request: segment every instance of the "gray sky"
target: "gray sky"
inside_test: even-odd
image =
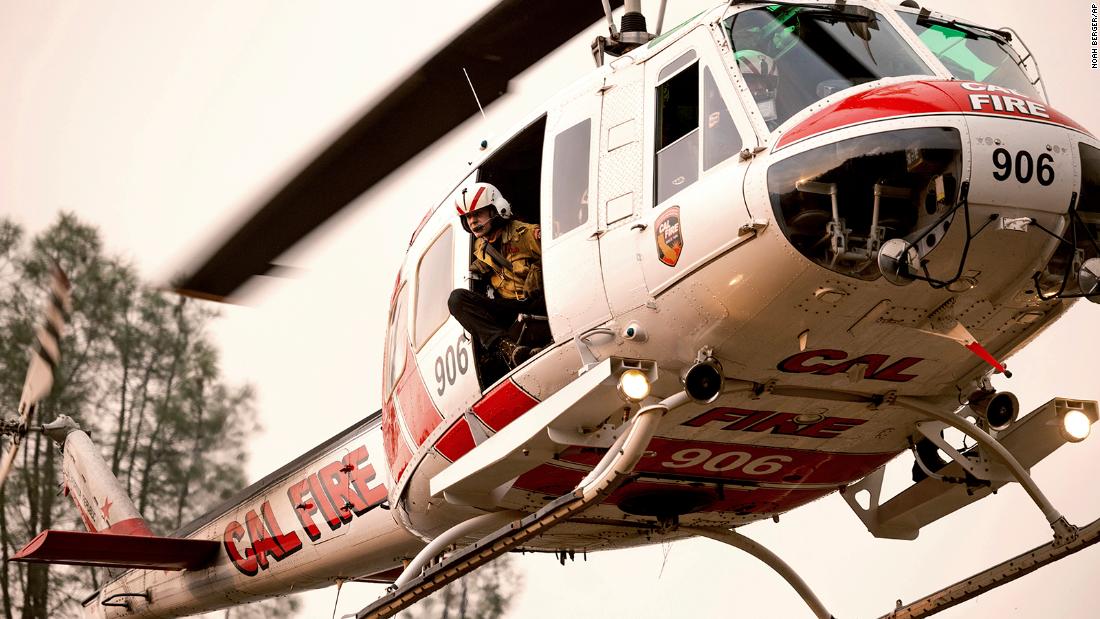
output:
[[[220,235],[362,110],[404,71],[476,15],[488,2],[429,2],[411,6],[375,2],[149,1],[0,1],[0,209],[36,233],[65,208],[102,227],[109,249],[129,256],[146,276],[164,280]],[[378,407],[385,305],[409,235],[419,218],[453,186],[479,139],[504,131],[526,111],[592,67],[588,47],[594,30],[559,51],[550,64],[513,84],[513,95],[489,109],[489,120],[472,119],[442,145],[410,164],[287,258],[304,276],[253,286],[248,307],[231,307],[213,328],[230,378],[257,384],[264,435],[232,438],[254,446],[249,469],[254,480]],[[876,616],[891,609],[896,598],[911,600],[1048,539],[1049,528],[1017,486],[927,528],[916,542],[874,540],[836,495],[744,531],[790,561],[838,617]],[[706,540],[596,555],[561,568],[551,557],[524,557],[527,584],[512,617],[657,617],[809,616],[801,602],[781,580],[752,559]],[[1100,132],[1100,72],[1088,69],[1088,1],[1047,2],[942,1],[928,5],[991,26],[1012,25],[1028,43],[1041,63],[1053,107]],[[1027,411],[1056,395],[1100,399],[1095,360],[1100,308],[1081,305],[1009,363],[1017,376],[1007,383]],[[943,617],[1085,617],[1095,615],[1091,575],[1100,572],[1100,550],[1091,549],[949,612]],[[1100,492],[1090,474],[1100,463],[1100,438],[1063,449],[1032,471],[1055,505],[1079,525],[1100,516]],[[379,587],[348,585],[341,595],[338,615],[357,610],[380,593]],[[303,617],[331,615],[335,591],[311,593]],[[674,23],[711,3],[674,1],[665,23]],[[906,461],[890,473],[896,484],[909,473]],[[438,93],[441,102],[470,93]]]

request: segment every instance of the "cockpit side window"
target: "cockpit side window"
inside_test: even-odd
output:
[[[453,267],[453,235],[451,226],[447,226],[441,235],[435,239],[422,257],[417,267],[414,340],[418,350],[444,324],[449,315],[447,299],[454,286]]]
[[[961,80],[986,82],[1011,89],[1025,96],[1042,99],[1021,66],[1021,61],[1007,40],[992,31],[899,10],[899,16],[918,36],[921,40],[951,72],[953,76]]]
[[[704,137],[703,170],[708,170],[740,151],[742,147],[742,141],[727,105],[724,101],[709,67],[704,67],[704,117]]]
[[[798,112],[818,100],[851,86],[883,78],[910,75],[933,75],[932,71],[883,16],[867,8],[853,5],[792,6],[774,5],[740,12],[725,20],[725,27],[741,74],[750,90],[769,129],[773,129]]]
[[[659,75],[656,91],[656,184],[656,202],[660,203],[695,182],[698,177],[699,133],[699,68],[694,50],[689,50],[664,68]]]
[[[392,309],[387,334],[386,357],[386,369],[384,373],[383,396],[387,398],[403,371],[405,364],[407,335],[406,330],[407,300],[407,286],[403,285],[398,293]]]

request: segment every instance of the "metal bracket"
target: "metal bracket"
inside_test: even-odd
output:
[[[777,384],[776,380],[772,379],[764,383],[756,383],[753,387],[750,399],[757,400],[767,395],[772,395]]]
[[[877,469],[863,479],[841,489],[840,493],[851,509],[875,537],[908,540],[913,540],[917,538],[920,529],[883,526],[878,515],[878,511],[881,504],[881,496],[885,470],[884,466]],[[864,491],[868,492],[868,504],[866,508],[860,505],[857,496]]]
[[[963,468],[967,472],[979,480],[1008,482],[1015,481],[1010,471],[1001,463],[991,459],[979,442],[975,450],[967,452],[977,457],[972,457],[961,453],[952,446],[941,436],[941,432],[948,427],[946,423],[939,421],[925,421],[916,423],[917,430]]]
[[[765,218],[754,218],[740,225],[738,232],[740,236],[751,234],[758,233],[764,229],[769,225],[769,220]]]
[[[144,599],[147,603],[151,602],[152,598],[151,594],[148,590],[140,593],[132,592],[123,592],[112,594],[101,601],[101,606],[120,607],[126,608],[128,612],[133,610],[130,601],[114,602],[113,600],[120,598],[140,597]]]
[[[574,337],[574,343],[582,360],[582,364],[581,368],[578,372],[578,376],[599,364],[599,361],[590,349],[591,342],[589,340],[594,336],[600,335],[609,336],[609,341],[615,337],[616,333],[613,329],[605,328],[596,328],[580,334]]]
[[[475,445],[479,445],[490,437],[489,436],[482,423],[477,417],[472,409],[468,409],[462,414],[467,423]]]
[[[1007,467],[990,457],[986,449],[979,442],[976,450],[967,452],[971,455],[961,453],[945,441],[941,433],[947,428],[947,424],[942,421],[918,421],[915,428],[927,439],[931,441],[968,473],[986,482],[1015,482],[1016,478],[1012,474]]]
[[[610,448],[628,427],[629,423],[624,423],[617,426],[606,423],[590,431],[571,431],[560,428],[547,427],[547,433],[551,440],[558,444],[594,448]]]

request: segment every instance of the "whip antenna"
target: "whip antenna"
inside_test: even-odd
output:
[[[486,116],[471,80],[469,75],[465,67],[462,68],[463,72],[480,111],[484,119]]]

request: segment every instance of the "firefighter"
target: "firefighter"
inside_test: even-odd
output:
[[[483,350],[500,356],[510,368],[517,366],[536,352],[525,346],[519,346],[507,336],[509,328],[521,313],[545,315],[546,311],[541,278],[541,234],[539,226],[511,219],[512,211],[509,204],[496,187],[488,183],[474,182],[460,189],[456,195],[455,204],[463,228],[474,236],[473,257],[470,267],[472,273],[488,276],[491,287],[488,296],[465,289],[454,289],[448,299],[448,310],[480,344]]]

